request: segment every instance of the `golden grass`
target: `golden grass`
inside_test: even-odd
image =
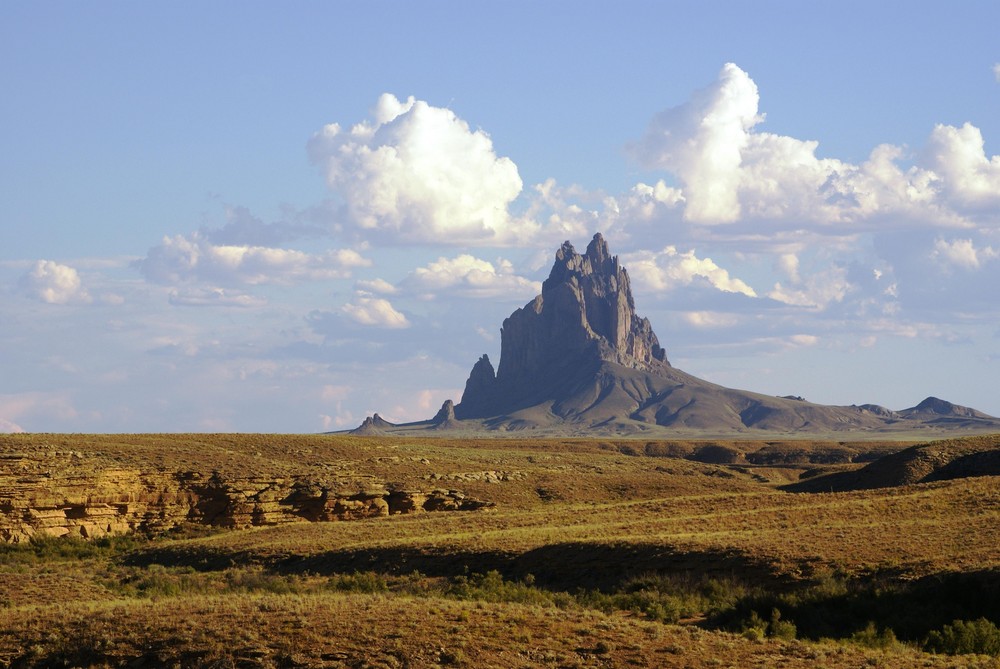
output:
[[[95,667],[130,666],[426,667],[449,666],[486,667],[864,667],[994,667],[992,659],[931,656],[903,647],[888,652],[838,644],[767,640],[755,641],[731,634],[705,631],[695,627],[665,626],[622,615],[607,615],[589,610],[562,610],[533,606],[363,595],[287,595],[254,594],[234,596],[199,596],[150,601],[56,604],[27,616],[21,611],[0,611],[0,662],[17,658],[27,666],[36,661]]]
[[[219,472],[231,477],[302,476],[360,486],[367,480],[423,489],[453,487],[497,505],[477,512],[429,513],[333,523],[303,523],[127,544],[110,542],[75,554],[32,545],[0,550],[0,666],[63,666],[418,667],[750,666],[823,667],[997,667],[993,658],[931,656],[904,644],[877,650],[845,643],[759,640],[698,627],[707,610],[683,625],[665,625],[629,611],[601,611],[586,607],[586,598],[557,594],[620,587],[626,578],[656,573],[687,579],[730,579],[756,587],[794,590],[835,573],[848,584],[875,577],[901,583],[953,573],[1000,572],[1000,491],[995,478],[985,477],[847,493],[790,494],[774,487],[819,464],[805,462],[712,464],[663,455],[695,453],[704,443],[563,439],[452,440],[262,435],[0,435],[0,473],[70,475],[116,469]],[[539,605],[508,601],[459,601],[447,589],[464,575],[492,571],[513,580],[530,578],[547,593]],[[728,442],[714,444],[739,453],[852,452],[868,457],[901,449],[898,443],[850,444],[803,441],[794,443]],[[403,580],[376,595],[339,592],[330,580],[358,572]]]

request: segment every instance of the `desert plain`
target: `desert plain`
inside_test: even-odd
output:
[[[700,440],[378,437],[338,435],[14,435],[0,437],[0,666],[159,667],[995,667],[1000,649],[1000,490],[996,483],[1000,436],[986,435],[926,442],[802,439]]]

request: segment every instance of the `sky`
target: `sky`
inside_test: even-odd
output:
[[[1000,416],[1000,40],[997,2],[590,2],[179,2],[6,2],[0,14],[0,432],[320,432],[352,428],[374,412],[399,423],[432,417],[445,399],[459,400],[471,367],[484,352],[498,363],[502,319],[536,296],[564,239],[582,250],[599,230],[630,273],[638,313],[649,318],[673,365],[722,385],[831,404],[874,403],[901,410],[933,395]]]

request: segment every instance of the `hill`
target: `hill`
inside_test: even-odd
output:
[[[887,455],[855,471],[838,472],[812,477],[787,487],[787,490],[798,492],[827,492],[874,489],[971,477],[1000,475],[1000,434],[969,438],[938,441],[911,447],[897,453]]]

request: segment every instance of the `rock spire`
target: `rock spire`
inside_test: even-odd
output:
[[[612,362],[629,368],[652,371],[670,366],[648,320],[636,314],[628,275],[599,232],[593,237],[584,254],[579,254],[568,240],[557,251],[549,277],[544,281],[541,294],[505,319],[501,331],[501,358],[495,374],[488,357],[484,355],[474,366],[455,414],[460,418],[483,417],[505,413],[547,394],[558,400],[560,385],[572,384],[580,371],[591,370],[602,362]]]

